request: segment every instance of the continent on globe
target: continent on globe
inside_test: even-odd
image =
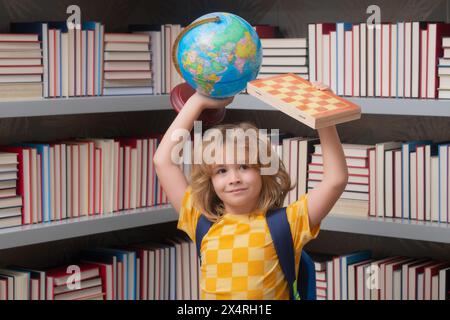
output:
[[[224,98],[234,96],[246,88],[248,82],[256,78],[260,69],[262,58],[262,51],[260,39],[252,26],[241,17],[228,13],[218,12],[204,15],[196,20],[183,30],[174,46],[173,58],[176,69],[189,85],[202,94],[215,98]],[[211,18],[217,19],[211,22]]]

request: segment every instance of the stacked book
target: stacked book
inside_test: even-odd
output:
[[[262,63],[258,78],[262,78],[287,73],[293,73],[298,75],[305,79],[308,79],[308,66],[307,39],[303,38],[263,38],[261,41],[263,52],[263,56]]]
[[[42,78],[43,70],[41,45],[38,34],[0,34],[0,99],[19,99],[38,98],[42,97]]]
[[[173,88],[184,81],[181,76],[177,72],[172,60],[172,51],[176,39],[183,29],[180,24],[165,24],[163,25],[130,25],[129,30],[134,33],[142,33],[150,35],[151,41],[152,69],[152,73],[154,88],[154,94],[169,94]]]
[[[317,277],[322,279],[322,272],[326,272],[326,300],[450,300],[450,263],[445,261],[437,261],[425,258],[414,258],[399,256],[380,258],[374,258],[370,251],[358,251],[350,253],[331,256],[325,262],[322,258],[317,262],[321,267],[325,267],[325,271],[320,271]],[[314,261],[316,255],[310,254]],[[320,254],[318,256],[328,256]]]
[[[17,226],[22,224],[23,220],[22,211],[23,209],[21,196],[16,194],[22,194],[23,180],[18,169],[22,169],[21,164],[17,158],[21,156],[12,152],[0,152],[0,228]]]
[[[443,55],[439,59],[438,71],[439,79],[439,88],[438,90],[439,98],[446,99],[450,99],[450,37],[443,37],[442,40]]]
[[[104,84],[103,95],[110,95],[145,94],[152,94],[153,90],[150,47],[150,38],[148,34],[116,33],[105,33],[104,72]]]
[[[327,285],[327,262],[332,259],[332,255],[321,254],[317,253],[310,253],[311,259],[313,260],[315,268],[316,284],[316,294],[317,300],[327,300],[327,294],[328,290]]]
[[[309,54],[309,68],[311,80],[323,82],[339,95],[347,96],[376,97],[433,98],[438,98],[438,69],[439,59],[442,55],[442,38],[450,35],[450,25],[445,23],[411,22],[399,22],[375,25],[344,23],[327,23],[309,24],[308,28]]]
[[[335,205],[331,212],[337,214],[342,214],[356,216],[367,216],[369,207],[369,174],[370,170],[369,165],[369,151],[375,147],[371,145],[343,144],[343,148],[348,168],[349,178],[345,190]],[[322,148],[320,144],[316,144],[312,155],[311,162],[308,166],[308,188],[313,189],[322,181],[324,173]]]
[[[104,300],[105,293],[99,266],[94,264],[87,264],[83,264],[59,267],[59,268],[48,270],[45,272],[46,282],[44,284],[46,288],[46,300]],[[40,283],[32,283],[31,292],[40,292]],[[33,294],[30,300],[40,300],[40,296]]]

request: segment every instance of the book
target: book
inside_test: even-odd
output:
[[[358,119],[362,116],[360,107],[335,95],[331,92],[318,90],[308,81],[300,77],[293,74],[286,74],[279,76],[271,77],[252,81],[248,83],[247,88],[248,93],[288,115],[314,129],[316,129],[341,123]]]

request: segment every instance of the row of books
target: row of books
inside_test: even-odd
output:
[[[344,214],[354,216],[372,216],[404,219],[418,221],[430,221],[442,223],[449,223],[450,175],[450,144],[446,142],[440,143],[434,143],[428,139],[417,141],[396,141],[382,142],[374,145],[342,144],[349,174],[348,182],[342,195],[331,212],[337,214]],[[279,144],[276,148],[292,181],[297,183],[294,189],[290,191],[285,200],[284,206],[294,201],[309,190],[314,188],[323,180],[323,160],[322,149],[317,139],[300,137],[284,137],[278,138]]]
[[[400,22],[396,23],[384,23],[375,25],[344,23],[321,23],[308,25],[309,69],[311,80],[323,82],[339,95],[347,96],[378,97],[431,98],[437,98],[439,85],[438,70],[439,58],[443,57],[443,37],[450,35],[450,24],[421,22]]]
[[[315,265],[317,300],[450,300],[450,261],[438,261],[427,258],[413,258],[401,256],[394,256],[382,258],[375,258],[370,251],[359,251],[337,255],[317,253],[310,253]]]
[[[8,34],[0,34],[0,99],[10,99],[19,97],[26,98],[40,97],[42,94],[42,77],[43,71],[41,46],[38,40],[38,36],[31,34],[22,34],[18,35]]]
[[[21,223],[16,219],[17,224],[29,224],[52,221],[83,216],[103,214],[110,214],[117,211],[146,207],[167,203],[168,199],[156,176],[152,160],[158,144],[158,138],[154,137],[146,138],[98,139],[71,140],[47,143],[24,143],[8,147],[0,147],[3,151],[13,153],[17,158],[17,164],[8,166],[3,174],[12,175],[5,178],[17,177],[17,196],[1,199],[0,203],[7,200],[14,201],[16,214],[21,205]],[[0,227],[12,226],[11,221],[0,219]],[[5,185],[5,193],[9,185]],[[6,210],[12,210],[11,205]],[[5,183],[10,181],[1,181]]]
[[[308,70],[308,57],[307,38],[262,38],[261,42],[263,53],[262,63],[260,71],[258,75],[258,79],[285,73],[294,73],[306,79],[309,77]]]
[[[118,248],[99,248],[83,250],[80,254],[80,260],[73,264],[49,268],[32,268],[20,266],[10,266],[6,268],[0,269],[0,300],[176,300],[199,300],[199,261],[195,246],[192,241],[181,238],[174,238],[158,242],[132,244]]]

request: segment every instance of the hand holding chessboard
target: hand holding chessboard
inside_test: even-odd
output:
[[[314,129],[322,128],[358,119],[361,117],[361,110],[359,106],[336,95],[330,91],[321,90],[315,87],[308,81],[294,74],[287,74],[254,80],[248,83],[247,88],[247,92],[255,97]]]

